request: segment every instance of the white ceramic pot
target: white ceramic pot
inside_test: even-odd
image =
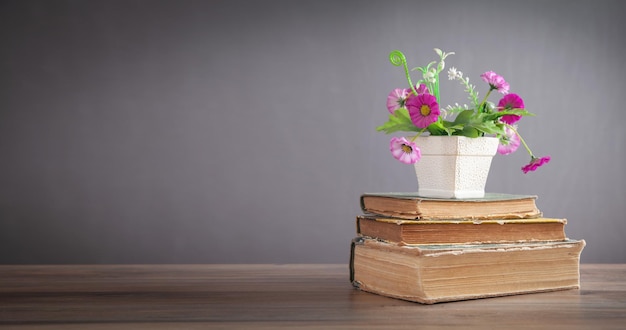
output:
[[[496,154],[499,141],[497,137],[490,137],[470,138],[462,136],[426,136],[415,139],[416,145],[420,148],[422,156],[421,160],[414,164],[418,182],[418,195],[425,197],[462,199],[467,198],[482,198],[485,194],[485,187],[493,156]]]

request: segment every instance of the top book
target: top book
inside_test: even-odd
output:
[[[496,193],[486,193],[483,198],[469,199],[442,199],[421,197],[413,193],[402,193],[386,192],[384,193],[365,193],[361,195],[360,201],[362,212],[404,219],[417,220],[421,219],[428,220],[439,220],[506,219],[520,219],[541,217],[542,214],[536,205],[537,195],[520,195]]]

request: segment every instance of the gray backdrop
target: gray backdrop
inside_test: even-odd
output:
[[[0,1],[0,263],[347,263],[355,228],[354,217],[359,214],[358,197],[363,192],[416,190],[416,181],[411,167],[395,161],[388,151],[389,136],[374,131],[387,117],[385,102],[388,91],[405,85],[402,70],[388,63],[388,53],[395,48],[406,52],[410,66],[423,65],[435,58],[434,47],[457,52],[446,63],[463,71],[485,93],[479,74],[491,69],[504,76],[536,116],[520,121],[520,131],[538,155],[552,155],[552,162],[535,173],[524,175],[519,168],[529,160],[524,151],[494,158],[487,191],[539,195],[538,204],[546,216],[568,218],[567,236],[587,239],[582,262],[626,262],[626,215],[624,163],[625,80],[626,11],[619,1],[227,1]],[[444,103],[467,102],[461,86],[443,79],[442,88]]]

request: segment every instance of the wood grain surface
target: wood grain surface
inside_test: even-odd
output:
[[[426,305],[388,298],[356,290],[350,285],[347,265],[62,265],[0,265],[0,328],[13,329],[312,329],[443,329],[452,328],[475,329],[622,329],[626,328],[626,264],[581,264],[581,289]]]

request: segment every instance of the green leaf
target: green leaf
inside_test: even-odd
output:
[[[528,110],[522,109],[513,109],[509,110],[506,110],[493,112],[488,114],[485,118],[485,120],[495,121],[497,119],[505,115],[509,115],[530,116],[535,116],[535,114],[527,111]]]
[[[472,110],[464,110],[458,114],[454,121],[454,123],[460,124],[464,124],[469,122],[474,114],[474,111]]]
[[[411,120],[407,108],[402,108],[397,110],[392,114],[390,114],[387,122],[380,126],[375,129],[378,131],[382,131],[388,134],[399,131],[419,131],[420,129],[413,124]]]
[[[428,126],[427,129],[431,135],[441,136],[442,135],[451,135],[451,131],[447,129],[441,121],[436,121]]]
[[[446,129],[450,134],[451,136],[454,131],[462,130],[464,126],[463,124],[458,124],[454,122],[444,120],[442,123],[445,130]]]
[[[493,121],[487,121],[485,122],[481,122],[473,123],[470,127],[480,131],[486,134],[497,134],[502,132],[502,128],[498,127]]]
[[[477,129],[470,126],[466,126],[461,130],[456,132],[459,132],[455,135],[460,135],[472,138],[480,137],[481,135],[480,133]]]

